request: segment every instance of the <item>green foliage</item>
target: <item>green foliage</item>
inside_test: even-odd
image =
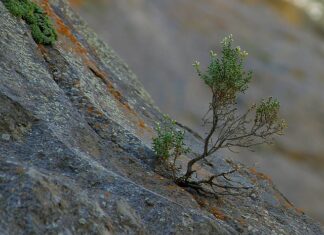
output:
[[[272,99],[274,98],[270,97],[267,99],[263,99],[260,103],[256,108],[255,123],[259,124],[257,125],[262,125],[267,126],[268,129],[272,129],[273,125],[277,125],[279,132],[281,133],[286,126],[286,122],[282,119],[279,118],[280,102],[276,99]]]
[[[154,151],[159,158],[163,160],[167,160],[171,158],[176,158],[183,154],[187,153],[191,150],[185,146],[184,141],[184,131],[177,130],[175,126],[176,126],[176,122],[168,117],[169,116],[165,116],[162,124],[158,123],[155,129],[157,133],[157,137],[153,138],[153,142],[152,146]]]
[[[220,149],[225,148],[229,149],[238,147],[248,148],[265,143],[271,143],[273,135],[281,135],[286,125],[284,120],[279,118],[279,114],[280,104],[278,100],[271,98],[265,99],[258,105],[253,105],[248,108],[246,112],[240,113],[237,106],[237,99],[238,95],[247,89],[252,76],[252,72],[245,72],[244,67],[244,60],[248,53],[244,51],[239,47],[233,47],[233,38],[231,35],[225,38],[221,43],[222,49],[220,58],[216,53],[211,52],[211,61],[205,72],[201,71],[199,61],[193,64],[199,76],[211,90],[212,96],[208,111],[204,118],[204,124],[210,128],[204,144],[204,151],[200,157],[189,162],[188,167],[187,176],[191,176],[193,164],[211,155]]]
[[[57,34],[54,28],[52,23],[48,17],[41,8],[34,3],[29,0],[4,0],[4,4],[11,13],[15,16],[21,18],[26,21],[27,24],[30,25],[32,35],[36,43],[48,45],[52,45],[57,39]]]
[[[244,59],[248,54],[239,47],[234,48],[232,47],[233,41],[232,35],[228,36],[230,37],[225,37],[221,43],[222,47],[222,56],[218,58],[217,54],[212,51],[210,53],[210,57],[211,61],[206,71],[202,72],[200,68],[200,63],[196,61],[194,65],[197,71],[198,75],[210,88],[217,99],[217,102],[226,104],[234,102],[238,93],[243,92],[247,89],[252,76],[251,72],[245,72],[243,67],[243,63]]]
[[[241,50],[240,47],[233,47],[233,37],[225,37],[221,44],[222,48],[220,57],[214,52],[210,53],[210,63],[205,72],[201,71],[200,65],[197,61],[193,64],[199,76],[210,89],[212,95],[208,111],[203,118],[203,125],[208,128],[207,134],[204,139],[203,151],[200,155],[196,155],[188,161],[185,173],[181,172],[182,166],[177,161],[180,155],[186,153],[190,150],[183,144],[184,132],[174,130],[175,122],[167,117],[162,125],[158,125],[156,129],[157,137],[153,139],[153,148],[158,157],[164,160],[168,160],[166,165],[166,170],[171,171],[174,180],[178,185],[192,188],[196,190],[214,196],[225,192],[217,192],[217,188],[228,191],[226,194],[239,195],[237,190],[242,189],[249,189],[250,187],[233,185],[229,176],[239,170],[239,167],[235,167],[229,171],[205,177],[197,176],[198,172],[194,165],[200,162],[206,161],[208,162],[207,158],[214,156],[214,153],[225,148],[233,152],[237,148],[245,148],[249,149],[254,146],[266,143],[271,143],[273,135],[281,135],[286,127],[285,121],[279,118],[279,113],[280,105],[279,101],[271,97],[267,99],[263,99],[259,105],[252,105],[244,112],[239,111],[237,104],[238,95],[245,92],[253,74],[244,70],[244,60],[248,53]],[[224,185],[217,182],[218,178],[222,178],[230,185]]]

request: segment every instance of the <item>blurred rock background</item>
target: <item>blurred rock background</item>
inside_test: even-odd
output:
[[[289,126],[285,136],[278,138],[275,147],[263,147],[252,153],[244,151],[237,155],[227,152],[223,153],[270,175],[277,186],[296,205],[324,224],[324,15],[323,2],[315,0],[164,0],[71,0],[75,8],[87,22],[132,68],[162,110],[194,130],[203,134],[204,130],[201,125],[201,118],[208,105],[210,95],[203,83],[196,78],[191,62],[198,59],[205,66],[208,62],[208,53],[211,49],[217,52],[219,48],[219,41],[228,34],[233,34],[237,44],[250,53],[246,67],[254,71],[254,79],[246,95],[239,100],[242,107],[263,97],[271,96],[278,97],[282,104],[282,114],[288,122]]]

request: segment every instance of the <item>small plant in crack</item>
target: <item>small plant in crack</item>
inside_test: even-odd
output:
[[[184,141],[184,132],[176,128],[176,122],[166,115],[165,115],[162,123],[157,123],[155,130],[157,133],[157,137],[153,138],[153,144],[152,142],[153,149],[158,157],[160,162],[166,167],[166,169],[172,173],[173,180],[175,181],[177,180],[178,172],[181,169],[177,165],[177,161],[181,155],[186,154],[190,152],[189,148],[185,146]]]
[[[286,125],[285,121],[279,117],[279,113],[280,105],[279,101],[271,97],[264,99],[258,104],[252,104],[244,113],[238,109],[237,100],[239,95],[245,92],[252,77],[252,73],[244,70],[244,60],[248,54],[239,47],[233,47],[233,38],[230,36],[224,38],[221,44],[222,48],[220,57],[212,51],[210,53],[210,63],[205,72],[201,70],[200,63],[196,61],[193,65],[197,72],[198,76],[208,87],[211,92],[211,99],[208,110],[203,118],[203,124],[208,130],[204,139],[202,152],[191,159],[187,163],[184,171],[180,171],[179,163],[178,162],[181,155],[190,152],[183,142],[184,136],[184,132],[174,130],[175,122],[171,121],[166,125],[160,125],[156,128],[158,136],[153,139],[153,148],[158,157],[164,160],[168,160],[167,169],[172,171],[173,178],[176,183],[183,187],[189,187],[201,192],[214,195],[222,194],[219,189],[225,190],[229,193],[234,190],[247,189],[250,187],[233,185],[230,176],[240,169],[236,166],[224,173],[210,175],[204,178],[198,175],[195,166],[215,156],[216,152],[222,149],[226,149],[233,151],[239,148],[245,148],[250,149],[255,146],[263,144],[272,144],[274,135],[282,135]],[[180,151],[176,151],[176,144],[177,138],[180,138]],[[221,178],[230,183],[228,184],[221,184],[217,181]]]
[[[51,21],[44,11],[37,5],[30,0],[2,0],[7,9],[15,16],[21,18],[26,21],[26,22],[30,27],[32,36],[36,43],[48,45],[52,45],[57,39],[57,34]]]

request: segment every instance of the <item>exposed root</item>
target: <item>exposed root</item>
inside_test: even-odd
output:
[[[218,196],[224,195],[239,196],[243,194],[241,190],[249,190],[254,188],[250,186],[244,186],[240,183],[232,180],[229,176],[238,171],[237,167],[229,171],[218,174],[215,174],[209,177],[208,179],[195,181],[190,178],[182,177],[176,179],[175,182],[181,187],[194,189],[197,193],[212,197],[218,198]],[[221,184],[216,181],[220,178],[224,179],[229,184]],[[236,186],[231,183],[236,183],[242,186]]]

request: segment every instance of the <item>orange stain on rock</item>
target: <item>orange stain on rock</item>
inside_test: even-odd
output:
[[[296,212],[300,214],[305,214],[304,210],[300,208],[295,208]]]
[[[113,85],[110,81],[106,81],[107,87],[107,89],[114,97],[123,107],[125,110],[137,117],[137,113],[133,110],[127,102],[125,98],[123,96]]]
[[[87,112],[92,113],[94,112],[95,108],[92,106],[91,106],[87,108]]]
[[[94,128],[99,129],[101,128],[101,125],[98,123],[97,122],[94,126]]]
[[[108,76],[105,72],[101,71],[98,67],[93,61],[89,59],[87,49],[83,47],[79,41],[73,34],[70,29],[54,11],[47,0],[42,0],[40,4],[44,10],[55,22],[56,29],[59,35],[63,36],[69,40],[72,44],[72,48],[68,48],[80,56],[84,64],[98,77],[103,80],[103,82],[107,85],[108,89],[115,98],[120,102],[124,104],[125,108],[135,114],[135,112],[131,109],[129,105],[124,102],[121,93],[115,89],[111,82],[107,80]]]
[[[142,120],[138,120],[137,114],[132,107],[128,104],[126,100],[123,96],[120,91],[118,91],[108,79],[109,76],[103,71],[100,70],[96,64],[89,58],[89,54],[87,49],[81,44],[77,38],[72,32],[71,30],[55,12],[51,6],[48,0],[41,0],[40,5],[44,10],[54,21],[56,29],[59,35],[59,41],[61,46],[67,50],[71,50],[80,57],[83,63],[92,73],[103,81],[106,85],[107,89],[114,98],[120,103],[124,110],[136,117],[134,123],[139,124],[138,126],[142,129],[146,127],[146,129],[150,130],[152,129],[148,128]],[[60,41],[60,36],[62,36],[69,40],[67,42],[62,39]],[[99,115],[104,115],[100,112],[96,112]],[[95,112],[94,110],[87,110],[90,112]],[[80,84],[76,84],[76,86],[80,87]]]
[[[205,208],[205,207],[209,206],[209,202],[207,200],[194,195],[193,196],[195,200],[199,205],[200,207]]]
[[[142,120],[140,120],[139,123],[139,127],[144,128],[146,128],[146,125],[144,121]]]
[[[118,90],[116,90],[114,86],[109,82],[107,85],[107,88],[109,91],[115,98],[117,100],[121,103],[125,103],[123,101],[123,98],[121,94]]]
[[[243,218],[239,218],[238,221],[241,225],[246,225],[247,223]]]
[[[282,202],[284,207],[287,209],[296,209],[292,204],[286,201],[284,201]]]
[[[99,117],[104,116],[104,115],[101,111],[97,110],[94,106],[90,106],[87,108],[87,112],[90,113],[91,113]]]
[[[212,213],[215,217],[216,218],[220,220],[223,220],[224,221],[228,219],[228,218],[222,211],[221,212],[218,208],[214,207],[210,209],[210,213]]]
[[[272,179],[267,175],[263,173],[259,172],[254,168],[250,168],[249,171],[250,173],[254,175],[258,178],[264,180],[268,180],[266,181],[272,182]]]
[[[78,40],[73,34],[70,29],[61,19],[54,11],[47,0],[42,0],[41,4],[40,5],[51,18],[54,19],[57,32],[61,35],[63,35],[71,41],[74,46],[74,51],[82,55],[86,55],[87,53],[87,51],[81,44]]]

